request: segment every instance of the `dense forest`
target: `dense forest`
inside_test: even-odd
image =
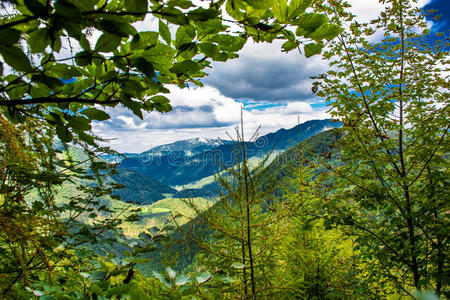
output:
[[[449,238],[449,134],[448,33],[431,32],[427,18],[438,18],[435,11],[424,11],[415,0],[379,0],[384,9],[369,22],[361,22],[350,11],[350,5],[340,0],[216,0],[206,1],[174,0],[2,0],[0,31],[0,299],[428,299],[450,299]],[[112,111],[125,107],[142,120],[144,112],[163,113],[171,111],[170,87],[202,86],[202,79],[213,64],[239,58],[238,52],[247,42],[270,43],[282,41],[281,52],[298,51],[306,57],[317,55],[328,61],[329,71],[315,77],[311,92],[328,104],[330,119],[300,124],[294,128],[264,135],[266,143],[261,149],[259,135],[246,136],[244,115],[229,140],[190,149],[183,165],[143,165],[136,154],[121,154],[107,146],[103,137],[93,133],[93,125],[108,121]],[[233,155],[230,161],[208,154],[201,168],[193,164],[205,152],[219,151]],[[171,150],[162,146],[146,153],[163,161]],[[138,23],[150,22],[152,30],[139,30]],[[191,146],[178,143],[179,150]]]

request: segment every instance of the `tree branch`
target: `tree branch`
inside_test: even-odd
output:
[[[95,104],[115,104],[120,102],[120,100],[101,101],[93,99],[71,98],[59,98],[41,97],[36,98],[24,99],[4,100],[0,100],[0,106],[12,107],[22,105],[34,104],[55,103],[59,104],[64,103],[72,103]]]

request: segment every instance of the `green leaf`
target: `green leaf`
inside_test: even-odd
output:
[[[125,95],[124,95],[125,97],[121,99],[121,104],[128,108],[137,116],[142,120],[143,119],[143,115],[141,110],[142,108],[141,104],[126,97],[129,97]]]
[[[198,50],[198,48],[196,42],[187,42],[189,43],[182,44],[182,45],[178,47],[178,55],[185,59],[186,60],[190,60],[197,54]]]
[[[207,9],[200,7],[196,9],[188,12],[188,16],[191,20],[196,21],[205,21],[210,19],[214,19],[219,15],[219,11],[218,11],[215,9]]]
[[[209,40],[218,44],[219,44],[221,50],[225,51],[234,52],[241,50],[244,45],[246,41],[246,39],[239,37],[222,34],[218,34]]]
[[[82,11],[94,10],[95,6],[98,2],[99,4],[99,0],[75,0],[77,1],[71,0],[72,1],[76,4],[78,8]]]
[[[77,53],[75,56],[75,61],[77,65],[82,66],[86,66],[90,64],[91,64],[92,56],[92,54],[88,51],[84,51]]]
[[[197,72],[202,69],[201,65],[193,61],[192,61],[188,60],[190,61],[185,61],[178,63],[174,64],[171,70],[178,76],[180,76],[184,74],[192,74]]]
[[[156,45],[158,41],[159,34],[160,33],[151,31],[147,31],[145,32],[141,32],[134,35],[131,44],[131,49],[147,49],[152,47]]]
[[[109,71],[105,73],[104,73],[98,77],[99,80],[104,81],[114,81],[118,78],[119,74],[117,71]]]
[[[81,13],[78,7],[66,0],[57,0],[55,4],[55,14],[68,19],[80,19],[81,17]]]
[[[159,21],[159,32],[164,41],[169,45],[171,44],[171,35],[170,31],[168,27],[165,23],[160,20]]]
[[[84,35],[82,35],[79,40],[80,45],[83,49],[87,51],[91,50],[89,41],[87,39]]]
[[[202,43],[198,45],[198,46],[201,52],[205,54],[207,56],[213,58],[219,53],[219,47],[216,45],[212,43]]]
[[[198,275],[197,275],[196,279],[198,284],[202,284],[206,282],[212,278],[212,276],[209,272],[205,272],[203,273],[202,273]]]
[[[301,15],[302,14],[304,13],[307,8],[311,5],[312,1],[313,0],[291,0],[288,7],[288,18],[289,20]]]
[[[287,0],[278,0],[276,1],[275,1],[272,9],[274,16],[280,23],[285,23],[287,22],[288,12]]]
[[[246,9],[245,8],[241,0],[228,0],[226,3],[226,12],[232,17],[238,21],[241,21],[245,19],[245,15],[243,11],[242,13],[242,9]]]
[[[170,47],[170,46],[163,44],[158,44],[156,46],[137,54],[138,55],[144,57],[155,65],[169,65],[172,63],[175,50]]]
[[[0,39],[1,43],[7,45],[11,45],[17,43],[20,37],[21,33],[20,31],[13,29],[3,29],[1,30],[0,31]]]
[[[246,266],[240,262],[233,262],[231,265],[232,268],[238,269],[242,269]]]
[[[189,43],[192,42],[192,41],[195,36],[195,30],[193,34],[192,33],[191,31],[190,31],[188,26],[180,26],[177,31],[176,34],[175,43],[174,43],[177,49],[181,47],[181,46]]]
[[[95,51],[100,52],[112,52],[116,50],[120,44],[121,42],[121,37],[115,34],[103,33],[97,41],[96,45],[95,46]]]
[[[149,242],[152,238],[153,237],[149,234],[145,232],[142,232],[138,235],[139,239],[140,239],[144,241],[145,242]]]
[[[43,53],[48,45],[50,45],[51,41],[50,36],[47,29],[45,28],[39,28],[31,33],[28,39],[28,43],[33,53]]]
[[[166,6],[161,9],[161,16],[162,18],[167,20],[171,23],[179,25],[184,25],[189,24],[189,18],[181,11],[175,8]]]
[[[286,52],[291,50],[297,48],[297,43],[292,41],[286,41],[282,46],[283,50],[286,51]]]
[[[82,75],[81,74],[75,66],[70,66],[66,64],[62,63],[57,64],[53,65],[47,70],[51,73],[59,78],[65,79],[67,80],[72,79],[75,77],[79,77]]]
[[[168,4],[166,4],[170,7],[181,7],[179,8],[187,9],[193,6],[194,6],[192,2],[188,0],[169,0]]]
[[[149,99],[150,100],[146,101],[152,105],[150,106],[147,105],[147,108],[152,109],[154,106],[158,112],[168,112],[172,110],[172,108],[170,104],[169,105],[170,101],[167,97],[160,95],[156,95]]]
[[[106,297],[107,295],[108,299],[115,295],[121,297],[124,295],[128,295],[130,290],[133,287],[130,285],[115,285],[117,286],[110,287],[107,292]]]
[[[182,286],[190,282],[190,278],[186,275],[178,275],[180,276],[176,276],[175,281],[176,282],[174,282],[176,286]]]
[[[72,136],[69,130],[63,126],[57,125],[56,128],[56,133],[59,139],[64,143],[68,143],[72,141]]]
[[[197,35],[200,36],[217,34],[218,33],[226,30],[227,26],[223,25],[221,21],[217,19],[212,19],[202,22],[197,22]]]
[[[89,287],[89,289],[92,293],[100,295],[103,294],[103,289],[96,284],[91,284]],[[96,271],[93,273],[97,272],[101,272],[99,271]],[[101,280],[103,279],[99,279],[97,280]]]
[[[153,271],[153,276],[155,277],[168,288],[172,288],[172,284],[169,282],[168,282],[166,278],[165,278],[159,273],[155,271]]]
[[[276,0],[244,0],[242,1],[246,3],[250,6],[257,9],[267,10],[267,9],[272,7],[273,3]]]
[[[122,37],[128,37],[128,36],[136,34],[136,29],[128,23],[122,21],[114,20],[108,20],[102,19],[100,22],[100,28],[105,32],[118,35]]]
[[[317,13],[309,13],[304,15],[297,21],[294,23],[299,26],[298,27],[296,31],[296,35],[299,36],[304,36],[310,34],[311,34],[317,29],[328,21],[328,19],[325,15]]]
[[[317,54],[321,53],[321,51],[324,46],[325,45],[315,43],[311,43],[304,46],[305,55],[307,58]]]
[[[107,275],[107,273],[103,271],[95,271],[90,274],[89,279],[94,280],[100,280],[98,281],[105,279],[105,278]]]
[[[10,45],[9,46],[5,45],[0,45],[0,53],[2,56],[5,62],[9,65],[14,69],[18,71],[26,72],[30,72],[32,68],[31,64],[28,58],[22,50],[18,47]]]
[[[76,117],[69,118],[68,123],[72,128],[83,131],[87,131],[91,129],[91,127],[89,123],[89,119],[86,118],[81,116],[74,116]]]
[[[323,24],[323,25],[313,32],[309,37],[319,42],[324,39],[326,39],[329,41],[336,37],[342,30],[339,26],[332,24]]]
[[[125,7],[127,11],[132,12],[136,12],[145,14],[148,10],[148,1],[146,0],[131,0],[133,1],[128,0],[126,1],[125,2]]]
[[[51,45],[50,45],[55,52],[59,52],[59,49],[60,51],[62,45],[60,36],[56,34],[53,34],[53,40],[51,41]]]
[[[150,78],[154,78],[156,75],[155,70],[153,64],[148,61],[144,58],[143,57],[139,57],[133,62],[134,66],[144,73],[146,76]]]
[[[92,146],[97,147],[98,147],[93,136],[85,133],[81,131],[80,130],[77,134],[80,140],[84,141],[85,142]]]
[[[40,82],[44,84],[50,88],[51,89],[59,87],[64,85],[63,84],[62,81],[58,78],[53,78],[55,77],[48,76],[43,73],[39,74],[36,74],[32,76],[32,81],[36,82]]]
[[[223,52],[219,52],[214,58],[215,61],[223,61],[223,62],[227,61],[229,57],[228,53],[221,51]]]
[[[128,79],[122,86],[122,90],[129,94],[130,95],[140,98],[140,93],[144,91],[145,90],[141,84],[140,81],[131,79]]]
[[[32,15],[39,16],[43,15],[47,13],[47,9],[45,5],[39,0],[24,0],[24,3],[28,10],[34,14]]]

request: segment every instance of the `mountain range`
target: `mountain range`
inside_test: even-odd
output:
[[[196,138],[192,139],[179,141],[169,144],[159,146],[139,154],[130,154],[120,162],[120,167],[136,171],[171,186],[182,186],[212,175],[221,170],[218,161],[222,164],[228,166],[234,164],[234,148],[230,141],[226,141],[222,142],[217,139],[210,139]],[[314,120],[303,123],[289,129],[281,129],[275,132],[264,135],[251,142],[246,142],[247,151],[249,158],[254,157],[261,157],[271,150],[279,151],[283,151],[308,138],[322,131],[340,126],[340,123],[333,122],[329,119],[324,120]]]
[[[174,151],[178,152],[182,152],[186,156],[190,156],[201,153],[205,151],[213,149],[225,143],[230,143],[230,141],[222,141],[219,139],[204,138],[198,137],[196,138],[192,138],[190,139],[177,141],[169,144],[160,145],[142,153],[140,155],[153,156],[162,156],[167,155]]]

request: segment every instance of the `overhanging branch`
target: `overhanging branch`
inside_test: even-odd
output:
[[[74,98],[59,98],[41,97],[36,98],[24,99],[4,100],[0,100],[0,106],[12,107],[24,105],[35,104],[55,103],[59,104],[66,103],[72,103],[95,104],[115,104],[120,102],[120,100],[110,100],[104,101],[92,99]]]

